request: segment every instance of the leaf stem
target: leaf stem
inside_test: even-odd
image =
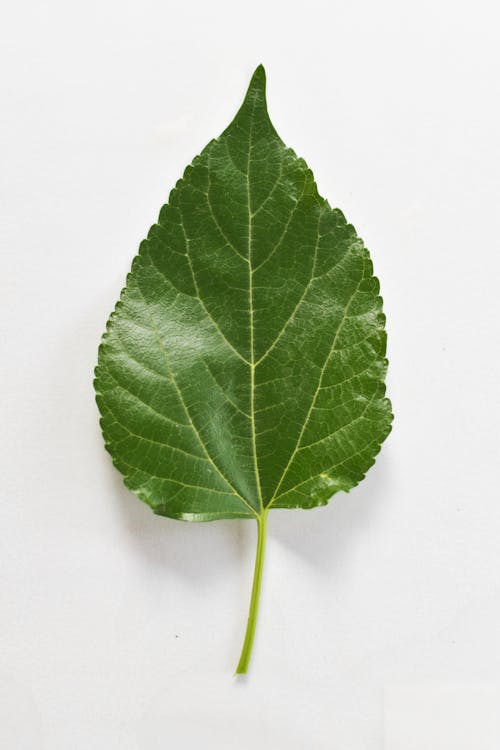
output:
[[[265,551],[267,523],[267,508],[261,515],[257,516],[257,525],[258,529],[257,548],[254,571],[254,575],[251,596],[249,613],[245,637],[239,662],[235,674],[243,674],[247,673],[249,663],[251,655],[257,620],[260,595]]]

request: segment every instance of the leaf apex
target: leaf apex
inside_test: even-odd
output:
[[[259,64],[255,70],[252,76],[247,92],[247,97],[252,94],[255,94],[261,96],[265,99],[266,83],[266,75],[264,67],[262,64]]]

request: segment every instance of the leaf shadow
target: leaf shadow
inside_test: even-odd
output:
[[[113,496],[129,541],[151,565],[169,569],[199,585],[200,581],[209,581],[232,564],[237,564],[245,575],[249,557],[253,556],[255,533],[252,523],[242,520],[227,520],[205,523],[189,523],[155,515],[151,510],[126,488],[120,475],[109,463],[110,494]],[[340,561],[346,562],[354,543],[380,523],[386,503],[390,502],[390,463],[388,454],[382,454],[363,482],[348,494],[340,493],[332,498],[327,506],[309,510],[276,510],[269,516],[269,536],[271,543],[277,543],[291,553],[325,574]]]
[[[254,525],[242,520],[225,520],[203,523],[184,522],[153,514],[151,509],[126,488],[119,473],[110,465],[110,490],[122,520],[127,539],[149,564],[163,569],[167,568],[182,577],[191,581],[198,586],[202,583],[211,580],[232,563],[244,565],[244,561],[253,546]]]
[[[299,557],[325,574],[341,560],[346,561],[356,539],[361,538],[373,527],[378,526],[390,500],[390,460],[387,452],[383,452],[374,466],[370,469],[362,483],[348,493],[338,493],[329,501],[328,505],[305,511],[301,509],[275,511],[269,523],[269,537],[288,551]]]

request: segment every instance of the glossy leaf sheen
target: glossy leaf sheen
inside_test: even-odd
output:
[[[190,521],[262,517],[269,508],[308,508],[325,504],[334,493],[352,488],[365,476],[390,429],[392,411],[384,393],[386,339],[379,286],[366,248],[340,211],[319,196],[311,170],[279,138],[267,114],[264,69],[257,68],[240,111],[221,136],[210,142],[184,173],[140,248],[100,348],[95,384],[106,445],[127,486],[159,514]]]

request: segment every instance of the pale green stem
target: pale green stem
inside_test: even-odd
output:
[[[248,620],[243,646],[239,662],[236,670],[236,674],[246,674],[251,655],[255,632],[258,612],[265,550],[267,519],[267,511],[264,511],[262,515],[257,517],[258,535],[254,574]]]

